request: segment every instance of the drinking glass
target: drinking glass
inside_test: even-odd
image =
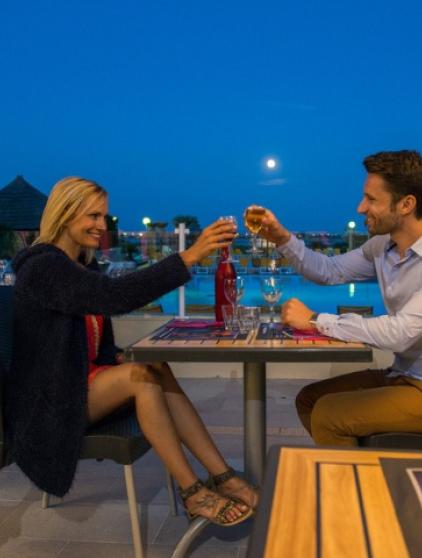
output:
[[[223,216],[219,217],[219,220],[232,222],[235,226],[237,229],[237,220],[235,216],[231,215],[227,216]],[[228,248],[228,257],[227,261],[229,262],[233,262],[231,250],[231,244]]]
[[[223,305],[222,308],[222,312],[225,328],[227,331],[231,331],[236,330],[238,325],[236,317],[235,310],[233,305]]]
[[[279,300],[281,296],[282,292],[281,281],[277,278],[272,276],[262,279],[261,284],[261,290],[264,300],[269,304],[270,312],[270,323],[274,323],[274,306]]]
[[[252,330],[258,329],[259,325],[260,317],[260,307],[240,306],[239,305],[237,315],[238,315],[239,329],[240,333],[247,333]]]
[[[224,292],[227,299],[233,307],[234,311],[236,310],[238,303],[241,299],[244,293],[245,283],[243,277],[239,276],[233,278],[228,278],[224,280]]]
[[[251,205],[245,210],[244,215],[244,223],[247,229],[250,231],[252,239],[252,248],[248,251],[252,254],[258,254],[262,252],[257,246],[257,235],[260,231],[262,227],[262,220],[264,216],[265,212],[265,208],[257,205]]]

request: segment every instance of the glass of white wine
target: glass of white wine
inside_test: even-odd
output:
[[[266,278],[262,279],[261,284],[261,290],[264,300],[269,304],[270,312],[270,323],[274,323],[274,306],[279,300],[282,294],[282,288],[281,281],[275,277],[271,276]]]
[[[252,247],[249,251],[252,255],[261,253],[257,246],[257,235],[260,231],[262,227],[262,221],[265,214],[265,208],[257,205],[251,205],[245,210],[244,215],[244,223],[247,229],[251,232],[252,238]]]

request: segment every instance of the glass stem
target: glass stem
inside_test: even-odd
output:
[[[270,323],[273,323],[274,321],[274,305],[270,305]]]
[[[253,253],[257,252],[257,248],[256,243],[257,238],[255,234],[253,234],[252,237],[252,251]]]

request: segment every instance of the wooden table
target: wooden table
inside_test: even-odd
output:
[[[256,331],[250,332],[246,339],[212,339],[208,338],[189,340],[154,339],[166,324],[131,346],[126,351],[128,360],[143,362],[160,361],[165,360],[171,362],[242,362],[244,383],[244,448],[245,474],[252,482],[262,483],[266,451],[266,362],[296,363],[331,362],[367,362],[372,360],[372,349],[360,343],[349,343],[333,340],[316,341],[304,340],[257,340]]]
[[[249,543],[247,558],[401,558],[422,556],[422,508],[406,471],[409,466],[422,468],[422,452],[356,449],[308,448],[273,446],[269,453],[261,501]]]

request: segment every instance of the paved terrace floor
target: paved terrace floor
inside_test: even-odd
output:
[[[122,467],[110,462],[82,461],[71,492],[63,500],[52,499],[50,509],[41,510],[41,493],[31,485],[14,465],[0,471],[0,558],[133,558],[130,522]],[[174,546],[186,529],[188,522],[182,510],[176,518],[169,513],[164,471],[158,458],[152,449],[134,465],[137,494],[141,507],[141,520],[143,536],[147,546],[146,558],[163,558],[171,556]],[[195,379],[181,379],[182,385],[196,406],[229,463],[236,468],[241,468],[243,460],[242,431],[242,381],[237,379]],[[306,380],[277,380],[267,381],[268,415],[268,444],[313,444],[298,422],[294,409],[294,397]],[[243,524],[229,529],[208,526],[194,545],[189,554],[192,558],[244,558],[252,519]],[[198,474],[204,476],[204,471],[195,463]]]

